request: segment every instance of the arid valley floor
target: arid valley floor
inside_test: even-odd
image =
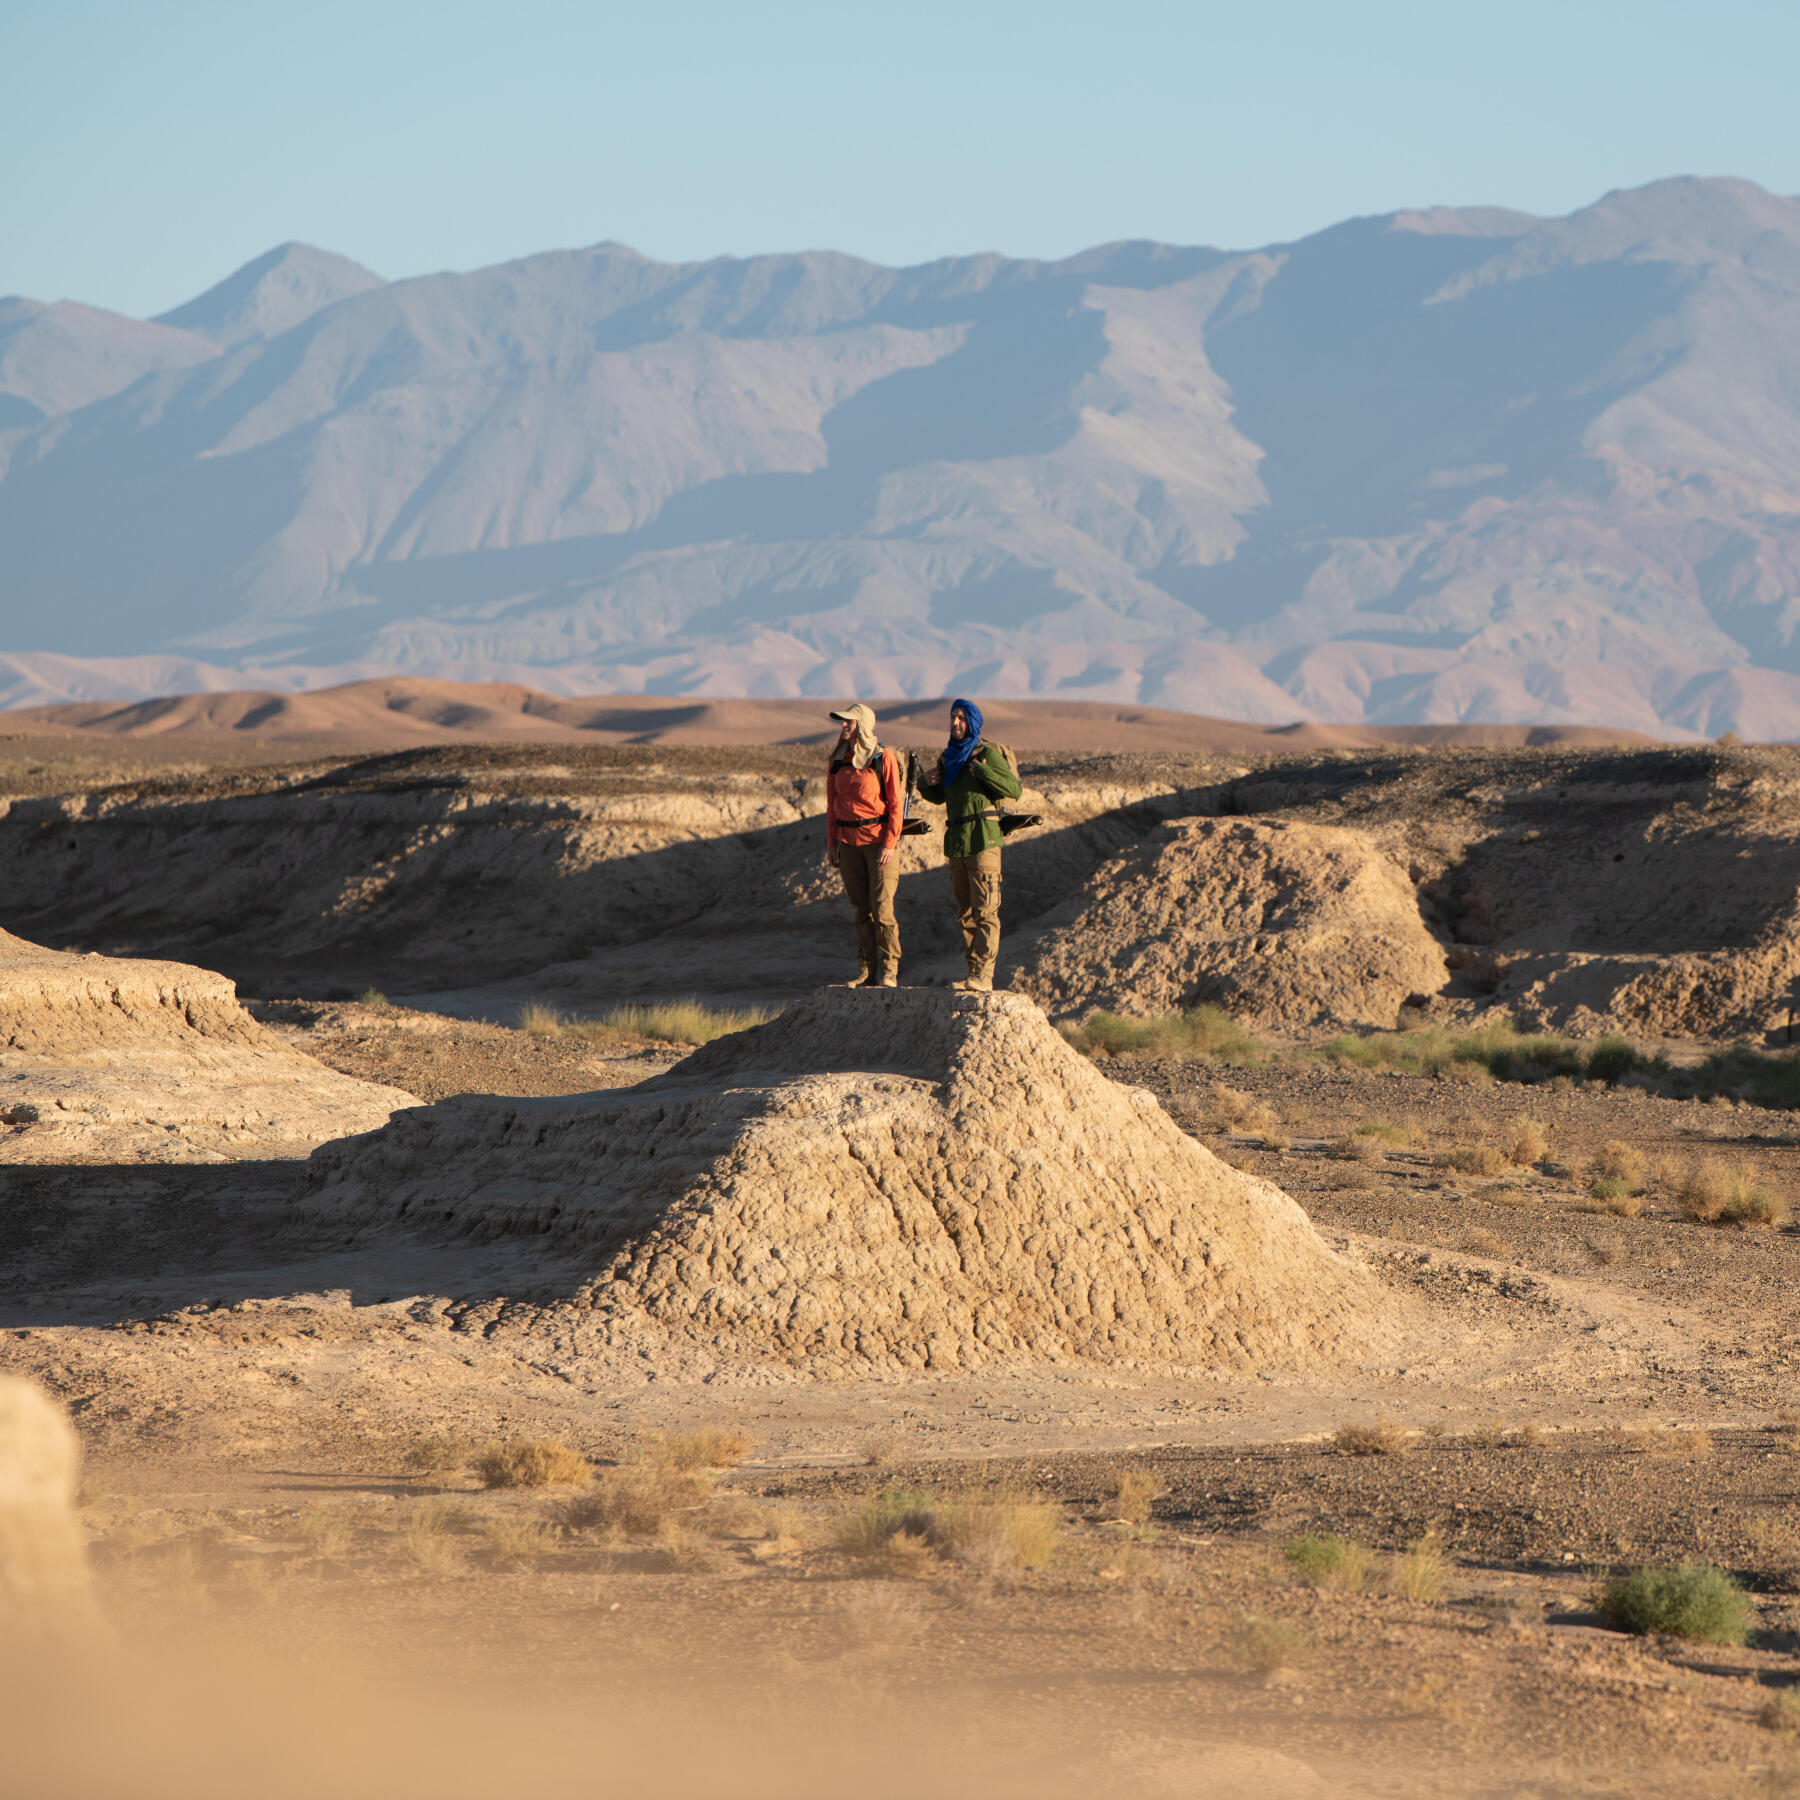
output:
[[[849,917],[820,856],[821,753],[815,745],[271,743],[62,733],[0,740],[0,1370],[34,1378],[71,1413],[83,1444],[81,1515],[105,1630],[77,1649],[82,1705],[40,1667],[12,1679],[8,1733],[22,1794],[343,1792],[1628,1796],[1800,1794],[1800,1234],[1800,1052],[1788,1049],[1800,959],[1800,750],[1561,743],[1035,751],[1017,739],[1036,829],[1009,840],[1000,995],[952,996],[959,956],[935,837],[905,840],[900,995],[850,993]],[[1750,1596],[1743,1643],[1611,1630],[1597,1598],[1633,1569],[1719,1567]],[[549,1485],[518,1485],[528,1444],[572,1450]]]

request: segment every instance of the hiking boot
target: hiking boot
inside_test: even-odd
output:
[[[898,987],[897,971],[890,970],[885,972],[879,979],[871,984],[882,988],[893,989]]]
[[[857,977],[844,985],[850,988],[855,989],[877,985],[876,979],[869,967],[862,966]]]
[[[952,986],[955,991],[978,993],[991,993],[993,989],[992,977],[972,975],[965,979],[954,982]]]

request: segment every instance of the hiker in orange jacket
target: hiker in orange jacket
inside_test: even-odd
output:
[[[840,872],[846,896],[854,909],[860,972],[852,986],[897,987],[901,947],[894,905],[898,875],[897,849],[904,818],[906,785],[905,766],[899,753],[878,744],[874,712],[861,702],[829,715],[843,727],[830,755],[827,786],[827,858]]]

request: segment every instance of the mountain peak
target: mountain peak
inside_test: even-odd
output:
[[[382,278],[351,260],[306,244],[289,241],[252,260],[207,291],[152,321],[189,330],[227,348],[242,342],[277,336],[337,301],[385,284]]]

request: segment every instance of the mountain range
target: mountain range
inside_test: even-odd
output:
[[[0,300],[0,704],[257,686],[293,690],[379,674],[522,683],[550,691],[757,697],[976,694],[1129,702],[1266,722],[1590,722],[1671,735],[1800,736],[1800,204],[1739,180],[1680,178],[1613,193],[1563,219],[1445,207],[1353,220],[1291,244],[1244,252],[1120,242],[1053,263],[979,254],[898,270],[827,252],[662,264],[615,243],[394,283],[309,246],[285,244],[160,318],[143,322],[65,301]]]

